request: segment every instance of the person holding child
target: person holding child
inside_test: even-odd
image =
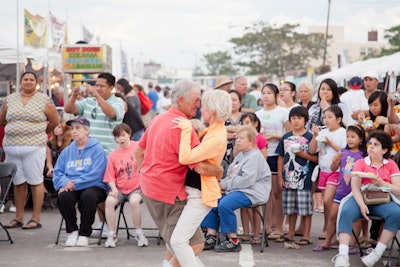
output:
[[[352,193],[340,203],[337,231],[339,239],[339,253],[331,260],[335,263],[335,267],[342,267],[350,266],[348,253],[350,240],[351,240],[353,223],[360,218],[364,218],[370,222],[369,216],[378,216],[382,218],[384,222],[383,229],[377,244],[375,248],[367,255],[362,258],[362,262],[367,266],[374,266],[381,258],[389,243],[396,234],[400,226],[400,210],[399,201],[395,196],[400,194],[400,172],[396,163],[390,159],[390,152],[393,146],[390,135],[382,131],[374,131],[369,134],[369,141],[367,149],[368,156],[357,161],[353,169],[351,183]],[[372,188],[386,192],[390,192],[390,201],[386,203],[371,205],[367,205],[364,201],[362,194],[364,190]]]
[[[108,236],[104,247],[116,247],[117,239],[115,232],[116,224],[116,211],[115,207],[123,202],[128,201],[132,209],[132,216],[135,228],[135,237],[138,242],[138,247],[148,246],[148,242],[141,227],[141,209],[140,204],[142,200],[138,174],[134,169],[135,161],[134,152],[137,146],[137,142],[130,140],[132,130],[126,123],[122,123],[115,126],[113,130],[113,134],[119,147],[111,152],[108,158],[107,166],[104,177],[103,182],[108,184],[110,188],[106,201],[106,220],[108,224]]]
[[[317,245],[312,251],[319,252],[330,250],[331,242],[336,232],[336,223],[339,207],[341,200],[351,192],[351,172],[357,160],[366,157],[366,145],[365,132],[363,128],[356,125],[347,127],[346,138],[347,146],[339,151],[332,159],[331,168],[332,172],[339,168],[339,181],[333,201],[327,225],[327,231],[326,238],[322,243]],[[350,254],[354,254],[359,252],[357,248],[352,247],[349,251]]]
[[[289,114],[289,120],[293,130],[285,134],[282,138],[276,150],[278,156],[278,177],[280,186],[283,190],[283,213],[288,216],[289,222],[289,230],[287,235],[275,240],[275,242],[285,242],[294,240],[296,222],[298,215],[304,217],[303,238],[296,244],[303,245],[307,245],[312,244],[310,233],[313,210],[312,203],[312,185],[311,176],[314,163],[317,162],[317,156],[309,154],[309,146],[313,137],[312,133],[306,130],[305,126],[309,118],[307,109],[302,106],[292,108]]]
[[[242,249],[241,244],[237,237],[237,224],[235,210],[244,207],[265,203],[268,201],[271,189],[271,171],[262,154],[256,145],[256,130],[250,126],[242,126],[237,130],[235,147],[239,152],[232,163],[229,165],[226,178],[220,180],[220,187],[223,192],[222,196],[218,201],[218,206],[212,209],[205,218],[201,224],[202,227],[207,227],[207,238],[211,238],[216,239],[218,225],[220,225],[221,233],[226,234],[229,238],[220,244],[215,244],[214,251],[221,252],[238,252]]]

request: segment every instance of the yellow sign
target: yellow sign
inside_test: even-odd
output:
[[[68,73],[96,73],[100,72],[109,71],[110,64],[107,62],[110,57],[108,54],[112,51],[105,46],[99,45],[70,45],[62,47],[62,51],[63,71]]]

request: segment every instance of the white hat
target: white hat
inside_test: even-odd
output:
[[[379,79],[378,75],[376,71],[370,70],[372,71],[369,71],[365,72],[362,76],[363,79],[367,77],[372,78],[379,80]]]

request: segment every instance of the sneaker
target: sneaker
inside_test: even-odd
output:
[[[10,204],[12,205],[9,207],[9,212],[15,213],[16,212],[16,208],[14,204]]]
[[[1,214],[4,213],[5,206],[3,205],[5,204],[0,204],[0,212]]]
[[[332,262],[336,263],[335,264],[335,267],[348,267],[350,266],[349,262],[349,258],[348,254],[337,254],[332,258]]]
[[[65,243],[65,244],[67,247],[71,247],[76,246],[77,241],[78,237],[78,231],[76,231],[78,230],[74,231],[70,234],[69,234]]]
[[[379,256],[376,252],[374,248],[368,255],[362,257],[362,262],[366,265],[364,266],[370,267],[374,266],[374,264],[378,262],[380,260],[381,256]]]
[[[239,241],[238,240],[237,244],[233,243],[231,239],[229,239],[218,245],[217,244],[214,248],[215,251],[218,252],[237,252],[241,251],[241,245]]]
[[[108,248],[112,248],[116,247],[117,239],[115,235],[111,235],[110,237],[109,235],[105,243],[105,247]]]
[[[135,235],[135,238],[138,242],[138,247],[143,247],[148,246],[148,241],[144,234],[145,233],[140,233],[142,234]]]
[[[209,250],[214,249],[214,248],[216,244],[216,237],[209,235],[207,235],[204,243],[204,249],[202,250]]]
[[[76,246],[81,247],[85,247],[89,246],[89,241],[88,237],[84,236],[79,236],[76,243]]]
[[[92,232],[91,237],[98,238],[100,234],[101,229],[103,222],[99,222],[99,224],[94,228],[93,228]],[[106,223],[104,223],[104,225],[102,233],[102,238],[108,238],[108,227]]]

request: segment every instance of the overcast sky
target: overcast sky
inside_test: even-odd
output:
[[[111,45],[115,55],[121,44],[123,49],[128,53],[128,57],[137,61],[142,60],[147,61],[151,59],[170,67],[194,67],[197,58],[197,63],[201,63],[200,59],[204,53],[214,52],[220,50],[228,50],[230,46],[229,39],[243,34],[243,27],[257,20],[267,21],[271,24],[281,25],[285,23],[298,23],[302,26],[298,31],[307,32],[307,26],[326,26],[328,0],[185,0],[49,0],[19,0],[20,41],[22,45],[23,27],[23,9],[25,8],[34,14],[45,16],[49,9],[59,20],[67,20],[69,32],[69,42],[74,43],[82,38],[81,25],[84,25],[96,35],[100,37],[101,42]],[[331,0],[330,25],[345,26],[345,40],[358,42],[367,41],[367,31],[373,29],[378,30],[379,41],[383,41],[383,30],[400,24],[400,0]],[[16,44],[17,0],[1,0],[0,5],[0,20],[2,39],[6,39],[10,42]],[[120,70],[115,69],[117,77]]]

